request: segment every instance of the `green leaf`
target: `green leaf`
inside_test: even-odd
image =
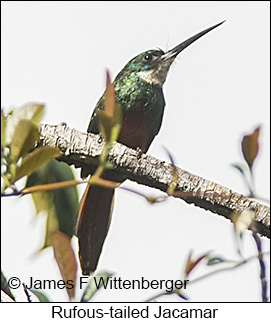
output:
[[[58,157],[60,154],[58,149],[56,148],[51,147],[47,146],[42,146],[44,147],[39,147],[37,148],[33,151],[25,156],[22,161],[20,166],[17,166],[16,169],[15,182],[19,179],[24,176],[28,176],[39,168],[45,163],[49,161],[50,159]]]
[[[20,157],[23,157],[30,149],[34,147],[35,142],[38,140],[39,136],[39,132],[37,126],[36,126],[29,120],[23,119],[21,120],[20,120],[16,127],[15,131],[10,144],[10,160],[11,160],[16,163]]]
[[[74,226],[76,218],[78,207],[78,192],[76,186],[72,186],[66,188],[60,189],[53,191],[54,203],[56,210],[57,217],[59,225],[59,230],[64,233],[70,237],[72,237],[74,232]],[[49,169],[53,177],[53,182],[59,182],[66,181],[74,179],[74,175],[72,171],[70,166],[65,163],[52,160],[49,165]]]
[[[111,141],[111,133],[113,126],[113,121],[112,117],[108,115],[106,111],[100,110],[98,110],[96,111],[99,123],[99,125],[102,136],[107,143]]]
[[[114,86],[111,82],[110,76],[108,70],[106,73],[106,88],[104,96],[104,110],[97,109],[96,112],[98,118],[99,126],[102,136],[106,143],[112,143],[113,141],[117,141],[118,136],[121,128],[122,116],[122,112],[120,104],[116,103],[115,100]]]
[[[31,195],[36,211],[36,215],[39,215],[43,211],[46,215],[46,224],[44,240],[43,245],[41,249],[44,249],[52,245],[51,234],[59,230],[59,226],[55,208],[54,203],[54,196],[52,191],[48,192],[36,192]],[[29,180],[35,184],[33,185],[40,185],[43,180],[42,172],[39,169],[38,171],[30,175],[28,179],[27,185],[29,184]],[[35,177],[35,180],[32,178]]]
[[[36,104],[29,104],[17,109],[13,110],[11,114],[6,118],[5,137],[5,141],[6,145],[10,144],[16,128],[21,119],[25,119],[29,120],[37,126],[44,112],[44,105]]]
[[[106,281],[114,274],[112,273],[107,272],[103,272],[101,273],[96,275],[90,278],[89,282],[81,298],[80,302],[86,302],[90,301],[99,289],[103,287],[103,282],[106,283]]]
[[[49,298],[43,293],[35,289],[29,289],[39,300],[41,302],[47,302],[45,303],[51,302]]]
[[[119,135],[120,129],[121,131],[122,117],[122,112],[121,107],[119,103],[115,103],[114,116],[114,124],[111,131],[111,140],[112,142],[117,141]]]
[[[44,113],[44,105],[42,104],[27,104],[25,105],[19,109],[17,110],[19,111],[15,113],[21,118],[19,119],[26,119],[31,120],[34,124],[38,125]]]
[[[74,186],[64,188],[50,191],[35,192],[31,195],[36,208],[37,214],[43,211],[47,213],[47,223],[46,227],[45,240],[43,248],[45,248],[52,245],[51,235],[56,231],[60,231],[71,237],[73,236],[75,222],[78,206],[78,197],[77,188]],[[66,164],[55,160],[51,160],[29,176],[26,187],[30,187],[33,186],[60,182],[74,179],[74,176],[70,167]]]
[[[220,257],[216,256],[209,258],[207,264],[207,266],[217,265],[218,264],[226,261],[226,260]]]

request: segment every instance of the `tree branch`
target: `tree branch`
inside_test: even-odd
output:
[[[173,176],[176,177],[176,187],[173,196],[180,198],[188,203],[192,203],[204,209],[223,216],[229,219],[232,212],[241,212],[249,208],[255,209],[254,228],[256,232],[270,238],[270,208],[255,201],[218,184],[207,180],[176,167],[164,161],[161,161],[151,156],[127,147],[119,143],[115,143],[108,152],[108,161],[114,166],[110,174],[112,173],[112,181],[116,175],[117,182],[122,174],[123,180],[128,179],[160,190],[166,192],[173,180]],[[88,133],[84,133],[70,128],[64,123],[55,126],[49,125],[41,125],[40,130],[40,138],[39,145],[46,145],[59,148],[62,156],[58,159],[76,167],[81,167],[88,168],[92,174],[99,163],[99,157],[102,151],[104,145],[99,135]]]

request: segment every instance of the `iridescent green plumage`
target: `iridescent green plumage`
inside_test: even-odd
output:
[[[126,113],[130,112],[135,106],[140,106],[145,119],[150,122],[150,128],[152,123],[157,123],[157,129],[155,134],[157,134],[160,128],[165,104],[162,88],[156,84],[151,84],[144,80],[140,76],[140,72],[149,70],[155,68],[155,64],[151,64],[143,60],[146,55],[153,55],[153,57],[159,57],[163,55],[164,51],[150,50],[139,55],[130,61],[117,76],[114,81],[115,98],[116,102],[120,104],[124,118]],[[104,94],[97,103],[88,128],[88,132],[99,133],[97,116],[95,112],[98,109],[104,109]]]

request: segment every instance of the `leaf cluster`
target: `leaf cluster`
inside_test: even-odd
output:
[[[44,111],[44,106],[37,104],[28,104],[18,109],[12,110],[9,114],[5,115],[3,111],[1,111],[1,175],[3,182],[1,189],[2,194],[9,189],[15,190],[15,183],[24,176],[28,176],[39,168],[51,159],[59,156],[59,152],[58,149],[50,147],[39,147],[34,150],[35,147],[39,138],[39,130],[38,126]]]
[[[70,168],[67,164],[59,162],[55,160],[60,154],[58,149],[47,146],[36,147],[39,137],[39,123],[44,113],[44,106],[39,104],[28,104],[7,114],[1,111],[1,173],[2,181],[1,196],[7,196],[22,195],[30,193],[32,197],[36,210],[36,214],[46,213],[46,226],[44,242],[42,249],[51,246],[53,247],[55,258],[59,267],[62,276],[65,281],[70,280],[75,281],[77,267],[76,258],[72,249],[70,240],[73,235],[75,221],[78,205],[78,197],[77,190],[75,186],[79,182],[74,180],[74,176]],[[26,177],[26,183],[24,188],[20,190],[17,187],[17,182],[24,177]],[[37,291],[32,291],[43,301],[47,298],[41,293]],[[74,297],[74,289],[67,289],[70,298]]]

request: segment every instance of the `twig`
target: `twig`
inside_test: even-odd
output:
[[[233,270],[257,258],[259,258],[259,255],[255,255],[241,261],[230,267],[221,268],[212,272],[206,274],[194,279],[190,281],[189,280],[189,285],[190,285],[199,281],[205,279],[222,272],[229,271]],[[185,299],[185,298],[183,295],[175,293],[177,292],[175,291],[171,292],[163,292],[156,295],[146,300],[145,302],[149,302],[154,300],[162,296],[176,294],[182,298]],[[265,253],[261,253],[262,257],[263,255],[264,254],[268,254],[269,252]]]
[[[21,284],[23,285],[23,288],[27,298],[28,302],[32,302],[31,296],[30,295],[26,287],[25,283]]]
[[[267,293],[267,289],[266,272],[265,261],[264,263],[262,248],[261,240],[259,236],[256,232],[253,232],[253,237],[256,243],[257,248],[258,252],[258,257],[260,268],[260,276],[262,295],[262,302],[268,302]]]

